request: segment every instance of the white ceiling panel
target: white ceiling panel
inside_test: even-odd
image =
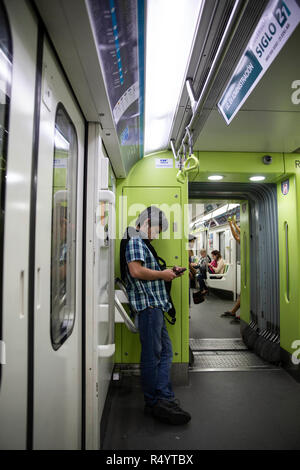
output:
[[[216,109],[212,110],[194,146],[194,150],[221,151],[285,152],[292,152],[300,147],[300,105],[293,104],[291,97],[293,92],[292,83],[296,80],[300,80],[300,56],[299,52],[300,38],[300,26],[296,30],[267,72],[229,126],[227,126],[223,118]]]
[[[253,111],[249,111],[241,110],[231,124],[227,127],[226,123],[218,111],[212,111],[194,147],[195,150],[218,151],[266,152],[291,152],[300,147],[300,112]]]

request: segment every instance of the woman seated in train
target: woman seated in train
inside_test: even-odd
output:
[[[211,259],[207,254],[207,253],[205,249],[201,249],[200,252],[200,258],[199,263],[192,264],[195,269],[199,269],[199,271],[196,277],[200,285],[201,293],[204,295],[208,293],[208,291],[205,283],[205,279],[207,279],[207,269],[208,263],[212,262],[211,261]]]
[[[224,261],[222,258],[221,254],[218,250],[214,250],[211,252],[213,259],[214,260],[210,263],[208,263],[208,271],[213,274],[220,274],[224,273],[225,265]]]

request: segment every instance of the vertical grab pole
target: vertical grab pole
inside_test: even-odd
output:
[[[247,238],[246,233],[245,231],[243,235],[244,243],[244,277],[244,288],[248,287],[247,286]]]

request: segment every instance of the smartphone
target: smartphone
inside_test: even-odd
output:
[[[182,267],[179,267],[175,266],[174,265],[173,270],[177,276],[178,275],[179,275],[186,271],[186,268]]]

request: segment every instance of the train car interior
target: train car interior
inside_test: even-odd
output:
[[[50,0],[0,0],[0,204],[0,450],[45,450],[168,451],[216,449],[300,450],[300,108],[300,0]],[[159,213],[156,224],[151,222],[152,211]],[[159,334],[154,315],[161,320]]]
[[[192,351],[196,351],[196,345],[199,340],[205,340],[204,344],[208,344],[207,340],[216,339],[235,339],[241,344],[241,337],[239,325],[240,314],[225,315],[225,311],[230,313],[240,295],[241,279],[240,245],[233,237],[228,220],[233,220],[239,228],[240,220],[240,203],[231,201],[191,200],[190,206],[191,210],[191,219],[190,226],[191,234],[194,238],[193,247],[193,253],[191,261],[197,270],[191,284],[192,293],[196,293],[195,300],[199,297],[199,304],[190,302],[190,327],[189,340]],[[216,276],[208,271],[208,263],[212,261],[212,254],[213,250],[218,250],[224,262],[223,276]],[[199,274],[204,276],[204,284],[200,282]],[[227,316],[231,321],[222,320]],[[204,265],[199,264],[204,257]],[[204,293],[201,297],[197,292]],[[209,258],[205,259],[207,254]]]

